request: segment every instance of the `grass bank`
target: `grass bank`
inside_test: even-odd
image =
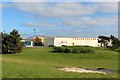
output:
[[[100,48],[94,48],[94,51],[96,51],[92,54],[68,54],[62,53],[64,54],[59,53],[55,53],[49,52],[53,49],[51,48],[24,48],[22,53],[18,54],[4,54],[2,57],[2,63],[3,61],[2,68],[2,72],[3,70],[2,77],[5,78],[115,78],[119,76],[116,74],[105,74],[107,75],[100,74],[96,74],[80,73],[76,73],[60,71],[56,70],[55,67],[75,67],[92,68],[98,68],[100,67],[114,70],[118,70],[118,53],[114,51],[107,50]]]

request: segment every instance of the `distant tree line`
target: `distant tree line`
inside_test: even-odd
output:
[[[21,35],[17,32],[19,31],[14,29],[11,33],[10,31],[10,34],[5,33],[1,33],[2,45],[2,54],[13,54],[17,53],[22,52],[23,43],[19,41],[21,41],[23,39],[19,36]]]
[[[120,40],[114,36],[112,35],[108,37],[106,36],[100,35],[98,36],[99,40],[98,38],[98,44],[99,42],[101,47],[105,47],[105,48],[114,50],[115,49],[120,48]]]

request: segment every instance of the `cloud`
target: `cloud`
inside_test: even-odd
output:
[[[86,17],[82,17],[78,19],[74,19],[64,20],[63,25],[66,26],[75,26],[73,27],[77,26],[80,27],[93,26],[97,26],[95,27],[100,26],[117,26],[118,24],[118,19],[115,15],[114,17],[104,17],[96,18]]]
[[[48,28],[56,26],[55,24],[47,22],[26,22],[28,23],[24,23],[23,26],[34,27],[47,27]]]
[[[63,20],[59,23],[42,22],[30,22],[24,23],[24,26],[31,26],[36,27],[34,26],[43,27],[64,26],[81,27],[96,26],[117,26],[118,22],[117,21],[118,18],[116,16],[102,17],[103,16],[97,17],[89,17],[92,15],[94,16],[94,14],[102,14],[107,13],[108,15],[111,14],[117,14],[118,6],[116,2],[113,3],[109,2],[104,3],[104,2],[83,3],[77,2],[33,2],[13,2],[15,3],[7,4],[4,6],[10,5],[8,6],[13,7],[23,12],[25,12],[33,14],[38,17],[37,19],[42,17],[43,18],[54,18]]]
[[[60,22],[54,23],[56,22],[52,23],[54,22],[46,22],[48,21],[40,22],[33,22],[35,21],[31,22],[24,23],[24,26],[37,27],[50,27],[48,28],[53,27],[57,27],[61,26],[68,27],[81,27],[79,28],[89,27],[90,28],[92,26],[97,26],[95,27],[102,26],[100,27],[105,26],[103,27],[108,26],[114,26],[114,28],[116,28],[118,24],[118,19],[117,21],[118,17],[116,16],[112,16],[114,17],[102,17],[96,18],[88,17],[84,17],[69,19],[65,19]]]
[[[118,13],[118,3],[116,2],[111,2],[105,3],[107,2],[102,2],[103,3],[99,3],[97,6],[96,4],[97,8],[96,11],[106,13]]]
[[[74,2],[68,2],[62,3],[64,2],[57,3],[42,2],[38,3],[17,3],[13,4],[15,7],[21,11],[32,13],[34,13],[36,15],[44,17],[55,17],[60,18],[71,17],[75,17],[83,15],[93,14],[94,13],[94,9],[89,7],[90,6],[85,6],[80,3]],[[33,7],[34,6],[36,7]]]
[[[82,2],[119,2],[119,0],[4,0],[1,2],[77,2],[75,1]]]
[[[4,0],[1,2],[45,2],[49,0],[47,0]]]
[[[0,2],[0,10],[2,8],[2,4]]]
[[[35,13],[33,14],[41,17],[50,17],[65,18],[70,18],[82,16],[95,14],[98,13],[117,13],[118,7],[117,3],[109,3],[111,2],[106,3],[102,2],[85,4],[78,2],[37,2],[39,3],[35,2],[34,3],[32,2],[16,2],[15,4],[15,1],[12,5],[19,10],[22,11],[30,13]]]

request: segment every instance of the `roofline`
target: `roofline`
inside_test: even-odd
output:
[[[31,37],[25,38],[25,40],[30,39],[32,40],[33,38],[39,36],[44,37],[57,38],[95,38],[93,37],[72,37],[60,36],[48,36],[40,35],[36,35]]]

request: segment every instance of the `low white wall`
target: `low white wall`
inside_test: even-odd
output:
[[[97,47],[99,44],[97,38],[63,38],[55,37],[54,40],[54,46],[60,46],[65,45],[69,46],[78,45],[90,46]]]

